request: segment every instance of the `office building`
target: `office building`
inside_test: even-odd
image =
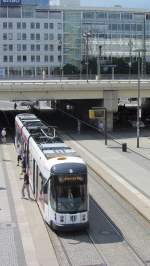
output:
[[[136,49],[143,49],[142,56],[143,60],[150,60],[150,12],[139,9],[129,9],[118,6],[111,8],[85,7],[80,6],[79,0],[50,0],[48,7],[41,7],[36,4],[22,4],[20,0],[1,0],[0,13],[0,37],[1,41],[0,48],[0,76],[9,77],[34,77],[51,76],[55,74],[54,72],[56,67],[61,67],[66,64],[72,64],[79,67],[81,62],[85,56],[87,38],[83,37],[84,33],[91,33],[88,39],[89,47],[89,55],[98,56],[99,46],[102,46],[102,56],[105,58],[120,57],[130,58],[137,55]]]

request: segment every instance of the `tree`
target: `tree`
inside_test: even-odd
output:
[[[71,64],[66,64],[65,66],[64,64],[63,71],[65,75],[70,75],[79,74],[80,70],[79,72],[79,68]]]

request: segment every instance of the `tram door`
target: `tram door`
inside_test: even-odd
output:
[[[33,193],[35,196],[35,160],[33,158],[33,176],[32,174],[33,178],[33,185],[32,183],[33,187]]]
[[[38,198],[38,167],[36,163],[36,160],[35,162],[35,176],[34,174],[35,180],[35,197],[37,201]]]

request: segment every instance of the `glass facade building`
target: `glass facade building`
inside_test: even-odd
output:
[[[106,58],[120,57],[129,58],[137,55],[136,49],[142,49],[143,56],[144,60],[150,61],[150,12],[139,9],[126,9],[121,7],[105,8],[80,7],[79,4],[75,5],[75,0],[73,6],[66,6],[66,0],[62,0],[60,5],[44,7],[40,7],[34,4],[25,4],[6,6],[1,4],[0,9],[0,37],[1,41],[0,48],[0,75],[11,77],[41,77],[44,70],[45,75],[50,76],[54,74],[54,68],[70,63],[79,67],[86,53],[86,39],[82,36],[86,33],[91,33],[88,41],[89,55],[98,56],[99,46],[102,46],[102,56]],[[58,2],[54,1],[55,4]]]

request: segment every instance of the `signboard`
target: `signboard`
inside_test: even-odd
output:
[[[6,6],[17,6],[22,4],[22,1],[21,3],[22,0],[1,0],[1,5]]]
[[[103,108],[96,108],[94,109],[95,108],[89,110],[89,117],[90,119],[105,118],[105,109]]]

